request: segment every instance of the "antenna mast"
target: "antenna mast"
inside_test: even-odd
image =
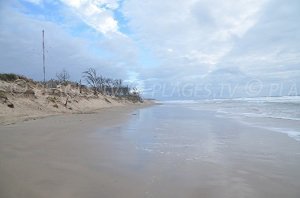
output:
[[[45,65],[45,50],[44,35],[44,30],[42,30],[42,37],[43,41],[42,45],[43,51],[43,72],[44,80],[44,84],[46,84],[46,79],[45,72],[46,74]]]

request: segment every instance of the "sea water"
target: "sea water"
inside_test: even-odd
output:
[[[208,110],[217,112],[218,116],[230,117],[233,118],[238,119],[243,122],[250,125],[265,128],[273,131],[285,133],[296,140],[300,141],[300,96],[286,96],[282,97],[270,97],[248,98],[228,99],[224,99],[183,101],[167,101],[163,104],[175,105],[173,104],[181,105],[196,111],[199,110]]]

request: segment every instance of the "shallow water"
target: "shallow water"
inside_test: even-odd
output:
[[[299,169],[300,161],[300,144],[286,136],[241,123],[231,118],[219,117],[217,112],[197,109],[197,104],[166,104],[139,110],[133,114],[131,119],[123,125],[113,128],[100,129],[97,133],[103,139],[103,134],[115,144],[115,162],[113,166],[115,170],[121,169],[129,174],[128,179],[140,183],[136,188],[143,190],[139,193],[135,193],[137,197],[229,197],[295,197],[299,197],[300,191],[300,173]]]
[[[275,97],[255,98],[233,99],[220,99],[216,100],[196,101],[192,101],[192,103],[177,103],[194,110],[207,110],[214,111],[218,112],[218,116],[231,117],[239,120],[250,125],[268,129],[275,132],[279,132],[284,133],[296,140],[300,141],[300,97],[296,96],[292,96],[288,97]]]

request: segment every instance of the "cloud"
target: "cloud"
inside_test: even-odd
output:
[[[279,83],[294,82],[299,84],[300,70],[299,22],[299,1],[293,0],[286,1],[272,0],[254,0],[240,1],[232,0],[226,1],[216,0],[212,1],[202,0],[170,1],[172,0],[161,1],[155,0],[143,2],[136,0],[129,0],[124,3],[123,11],[128,20],[129,26],[133,32],[134,37],[138,42],[151,50],[156,58],[160,60],[159,66],[154,66],[151,71],[142,72],[142,76],[147,79],[158,79],[167,84],[174,82],[183,84],[191,82],[201,84],[214,82],[214,84],[227,83],[239,83],[244,86],[250,79],[260,79],[266,85],[276,82]]]
[[[280,83],[288,86],[297,85],[300,90],[300,23],[300,4],[298,0],[196,0],[175,1],[171,0],[144,0],[69,0],[51,1],[45,0],[34,3],[30,6],[23,5],[22,1],[9,1],[1,2],[0,39],[0,57],[2,62],[1,70],[28,74],[35,77],[41,74],[40,43],[41,29],[46,29],[46,42],[48,49],[47,60],[49,76],[53,76],[57,70],[67,67],[72,71],[74,76],[78,79],[82,70],[88,66],[94,66],[99,68],[100,73],[113,77],[121,77],[149,93],[157,85],[165,85],[170,89],[174,86],[182,86],[190,84],[209,84],[214,92],[220,92],[220,84],[238,85],[240,91],[239,96],[243,96],[244,87],[253,80],[258,80],[268,87],[275,83]],[[174,94],[173,98],[181,98],[180,94]],[[164,98],[158,92],[157,98]],[[32,67],[34,71],[27,69]]]
[[[37,5],[41,4],[42,0],[24,0],[30,3],[37,4]]]
[[[239,65],[245,72],[252,73],[255,75],[260,75],[267,72],[276,72],[284,70],[288,70],[292,72],[299,71],[300,55],[300,32],[300,26],[298,22],[300,18],[300,15],[298,11],[300,8],[300,2],[292,0],[285,2],[274,0],[265,6],[264,12],[255,26],[243,36],[245,37],[237,42],[231,52],[222,60],[223,64],[232,64]]]
[[[128,24],[133,32],[133,36],[140,44],[149,48],[154,55],[160,62],[160,66],[154,66],[152,71],[142,75],[145,78],[159,78],[170,81],[179,80],[183,82],[190,77],[196,75],[200,77],[215,69],[221,59],[231,51],[237,39],[243,37],[255,24],[259,17],[264,1],[199,1],[192,0],[182,1],[161,1],[155,0],[143,2],[136,0],[129,0],[124,2],[123,13],[128,20]]]
[[[65,26],[65,21],[50,21],[45,17],[35,17],[34,13],[27,14],[21,11],[26,10],[20,3],[16,2],[13,7],[10,3],[4,3],[1,9],[1,16],[10,16],[4,17],[0,20],[0,57],[1,61],[0,72],[12,72],[27,75],[35,79],[42,80],[42,30],[45,29],[46,59],[46,63],[47,79],[54,78],[56,73],[64,68],[70,72],[73,80],[79,80],[83,71],[90,67],[94,67],[98,70],[100,74],[110,77],[127,79],[127,71],[131,69],[135,63],[135,49],[131,47],[130,41],[125,37],[118,35],[113,38],[107,38],[100,35],[96,32],[90,31],[74,34],[70,26]],[[122,46],[117,46],[118,42]],[[77,20],[76,24],[81,22]]]
[[[100,32],[104,34],[115,33],[119,33],[119,29],[117,20],[114,19],[113,15],[113,11],[117,9],[119,5],[118,0],[60,0],[66,5],[73,9],[74,12],[86,23],[93,28]]]
[[[181,65],[189,64],[198,65],[205,64],[208,70],[218,63],[220,59],[230,51],[236,38],[240,38],[255,24],[264,1],[210,1],[199,1],[191,0],[174,2],[169,0],[163,2],[156,0],[144,2],[136,0],[129,0],[124,2],[124,13],[129,21],[129,25],[134,32],[138,40],[151,49],[167,64],[174,64],[175,61],[181,60]]]

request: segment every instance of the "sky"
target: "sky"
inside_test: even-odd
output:
[[[43,80],[42,59],[42,30],[45,30],[46,60],[46,79],[55,78],[55,74],[65,69],[70,73],[72,80],[79,81],[82,77],[82,72],[92,67],[97,69],[98,73],[104,76],[114,78],[122,78],[126,83],[136,87],[147,97],[167,100],[188,99],[249,97],[295,95],[300,95],[300,0],[163,0],[19,0],[0,0],[0,73],[7,73],[11,72],[25,75],[37,80]]]

